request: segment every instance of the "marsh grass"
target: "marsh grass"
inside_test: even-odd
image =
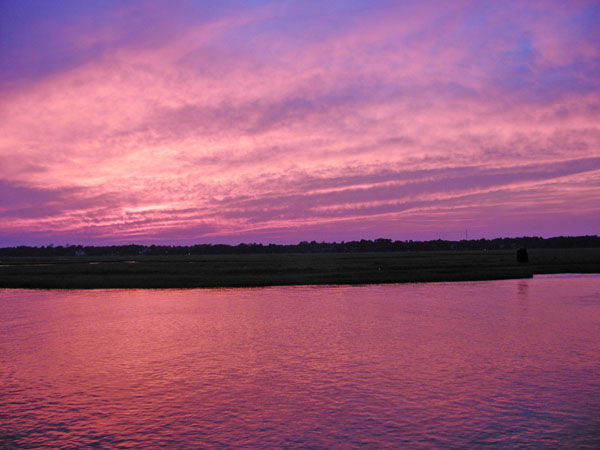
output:
[[[534,274],[563,273],[600,273],[600,249],[529,249],[529,264],[517,263],[516,251],[451,251],[427,252],[333,253],[299,254],[265,254],[177,256],[101,257],[7,258],[0,259],[0,288],[62,288],[73,289],[102,288],[181,288],[204,287],[241,287],[318,284],[355,284],[485,280],[530,277]]]

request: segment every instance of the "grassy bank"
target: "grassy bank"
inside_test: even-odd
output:
[[[517,263],[515,250],[420,252],[283,254],[176,256],[105,257],[5,258],[0,259],[0,288],[180,288],[203,287],[238,287],[315,284],[352,284],[484,280],[530,277],[535,274],[564,273],[600,273],[600,249],[529,249],[529,264]]]

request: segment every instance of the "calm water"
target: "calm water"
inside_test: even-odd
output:
[[[481,447],[600,448],[600,276],[552,276],[527,280],[344,287],[297,287],[214,290],[126,290],[58,291],[0,290],[0,448],[332,448],[476,448]]]

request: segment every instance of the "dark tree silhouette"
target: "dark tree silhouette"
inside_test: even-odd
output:
[[[37,247],[24,246],[0,248],[0,257],[39,257],[70,256],[91,257],[95,256],[180,255],[241,254],[319,253],[359,253],[368,252],[441,251],[498,250],[524,249],[527,256],[526,248],[587,248],[600,247],[600,237],[596,235],[589,236],[564,236],[548,238],[534,237],[503,238],[453,241],[442,240],[420,241],[383,239],[342,242],[329,242],[303,241],[297,244],[285,245],[276,244],[244,243],[236,245],[214,244],[201,244],[188,246],[144,245],[83,246],[79,245],[56,246],[52,245]]]
[[[528,263],[529,261],[528,253],[526,248],[521,248],[517,250],[517,261],[520,263]]]

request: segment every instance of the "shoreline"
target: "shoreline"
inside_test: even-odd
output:
[[[600,273],[600,248],[580,249],[530,249],[528,263],[517,263],[515,250],[493,251],[465,251],[291,254],[167,256],[159,257],[134,256],[38,258],[0,258],[0,288],[49,289],[88,289],[225,288],[314,285],[353,285],[431,282],[476,281],[530,278],[535,275],[566,273]]]

